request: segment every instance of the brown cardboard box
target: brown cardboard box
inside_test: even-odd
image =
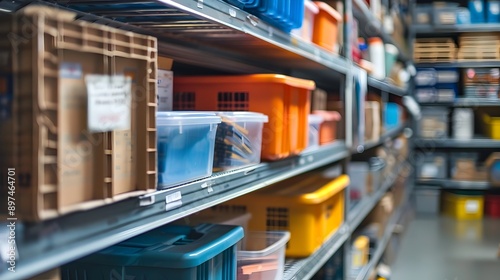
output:
[[[1,135],[13,135],[17,141],[0,136],[0,146],[13,150],[12,162],[2,161],[1,166],[8,164],[16,167],[18,205],[16,214],[22,219],[37,220],[52,218],[71,211],[87,209],[122,198],[156,189],[156,129],[155,116],[157,47],[155,38],[118,30],[104,26],[72,20],[74,14],[54,9],[28,6],[21,12],[1,18],[0,33],[16,38],[8,52],[13,53],[11,70],[14,77],[12,116],[1,128]],[[131,116],[131,131],[91,132],[87,129],[87,95],[84,77],[88,74],[129,74],[120,68],[121,61],[127,61],[122,64],[130,67],[129,60],[142,70],[137,72],[132,97]],[[30,33],[23,32],[30,27]]]
[[[311,111],[319,110],[323,110],[323,111],[327,109],[327,92],[321,89],[316,88],[312,93],[311,104]]]
[[[476,170],[475,161],[471,159],[457,159],[455,165],[455,167],[452,173],[452,178],[455,180],[459,180],[470,181],[474,180],[474,178],[476,174]]]
[[[367,217],[363,223],[365,225],[369,224],[376,223],[380,224],[380,229],[378,233],[378,238],[382,238],[384,234],[384,231],[390,218],[391,218],[394,208],[394,198],[392,193],[388,192],[382,198],[372,211]]]
[[[380,139],[381,131],[381,121],[380,116],[381,112],[380,103],[373,101],[366,101],[365,104],[365,141],[371,142],[375,142]]]

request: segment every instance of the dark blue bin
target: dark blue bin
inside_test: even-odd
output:
[[[244,237],[243,227],[224,225],[211,225],[205,224],[193,228],[188,226],[167,225],[130,239],[64,266],[62,270],[63,279],[67,280],[88,279],[94,280],[127,279],[183,280],[235,280],[237,273],[237,259],[236,244]]]

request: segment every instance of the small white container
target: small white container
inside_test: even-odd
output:
[[[377,79],[382,80],[386,77],[385,68],[385,49],[384,44],[381,38],[377,37],[369,38],[369,49],[370,59],[373,65],[372,76]]]
[[[290,238],[290,233],[285,231],[251,232],[246,235],[246,243],[243,250],[238,251],[237,263],[238,269],[237,279],[242,280],[259,280],[263,279],[270,280],[279,280],[283,279],[284,266],[285,262],[285,246]]]
[[[465,140],[472,139],[474,134],[474,114],[472,109],[468,108],[456,108],[453,112],[452,122],[453,124],[452,130],[453,138],[456,139]]]
[[[303,20],[302,27],[292,30],[292,34],[297,36],[308,42],[312,41],[313,32],[314,28],[314,20],[315,16],[319,13],[319,9],[313,2],[309,0],[305,0],[304,5],[305,7],[304,12],[304,16]]]

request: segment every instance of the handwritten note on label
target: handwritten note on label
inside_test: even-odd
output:
[[[130,129],[130,125],[131,81],[130,77],[120,76],[94,75],[88,75],[85,77],[88,97],[88,130],[94,132],[104,132],[118,130],[126,130]]]

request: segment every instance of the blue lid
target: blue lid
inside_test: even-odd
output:
[[[189,268],[198,266],[220,254],[227,249],[239,242],[244,236],[243,228],[237,226],[204,224],[196,227],[177,225],[167,225],[153,230],[115,245],[84,258],[80,260],[81,262],[123,266],[136,266],[166,268]]]

